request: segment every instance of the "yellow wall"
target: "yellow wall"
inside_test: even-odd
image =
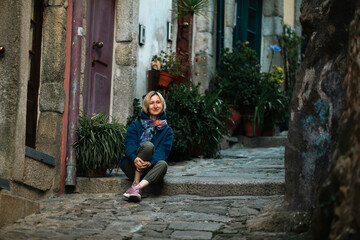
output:
[[[286,24],[292,27],[294,27],[294,11],[295,9],[294,0],[284,0],[284,16],[283,21],[284,19],[284,24]]]

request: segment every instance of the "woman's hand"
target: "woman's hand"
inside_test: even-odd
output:
[[[141,158],[137,157],[134,161],[134,164],[137,170],[137,171],[141,172],[145,170],[146,169],[151,166],[151,163],[147,161],[143,161]]]

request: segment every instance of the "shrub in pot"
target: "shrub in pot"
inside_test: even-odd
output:
[[[217,91],[221,89],[220,98],[226,102],[224,103],[230,104],[242,114],[242,115],[253,114],[254,107],[261,92],[261,75],[259,62],[255,50],[251,49],[248,42],[238,42],[238,47],[231,51],[225,48],[222,56],[214,79],[211,83],[210,88]]]
[[[126,132],[126,127],[115,119],[110,119],[108,115],[101,113],[91,116],[87,115],[83,115],[79,117],[78,127],[76,128],[77,138],[73,145],[76,156],[78,169],[86,175],[89,173],[99,171],[103,173],[107,170],[111,171],[114,169],[119,167],[119,163],[125,154],[125,145],[124,140]],[[96,173],[95,176],[99,176]]]
[[[254,113],[254,125],[263,125],[264,129],[273,128],[274,125],[277,124],[284,118],[288,111],[289,97],[281,88],[285,78],[283,69],[277,66],[273,66],[273,71],[269,72],[265,72],[262,74],[261,85],[261,93],[255,106]]]
[[[168,119],[169,125],[174,129],[174,139],[172,152],[174,157],[180,156],[203,155],[206,157],[215,157],[220,149],[220,141],[223,135],[229,134],[223,120],[229,116],[230,112],[229,108],[222,100],[218,98],[218,93],[207,94],[203,96],[199,93],[198,86],[196,86],[190,81],[190,87],[183,85],[179,85],[171,88],[167,93],[166,98]],[[199,150],[196,152],[192,150]]]

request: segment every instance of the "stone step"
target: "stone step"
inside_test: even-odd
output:
[[[38,202],[27,199],[18,196],[12,195],[10,192],[3,190],[0,193],[0,228],[5,225],[13,223],[16,220],[24,217],[34,213],[38,213],[40,210],[40,205]]]
[[[285,146],[287,140],[287,136],[276,136],[268,137],[264,136],[256,137],[236,136],[238,137],[232,138],[232,141],[229,142],[230,146],[234,147],[239,146],[237,147],[254,148],[259,148],[278,147]]]
[[[190,160],[178,162],[170,162],[166,176],[162,184],[156,184],[145,189],[145,193],[154,193],[157,195],[169,196],[183,194],[205,196],[244,196],[248,195],[257,196],[280,195],[285,193],[284,153],[284,147],[278,147],[276,148],[259,148],[227,149],[221,151],[221,158],[210,159],[202,158],[194,158]],[[75,192],[82,193],[123,193],[132,184],[120,170],[111,174],[104,178],[92,178],[78,177]]]
[[[145,189],[144,194],[152,194],[161,196],[186,195],[196,195],[209,197],[216,196],[260,196],[279,195],[284,194],[285,190],[284,182],[244,182],[240,183],[236,182],[200,182],[168,180],[165,179],[164,182],[151,186]],[[131,183],[129,180],[116,177],[94,178],[78,177],[76,187],[74,192],[79,193],[117,193],[122,194],[130,187]]]

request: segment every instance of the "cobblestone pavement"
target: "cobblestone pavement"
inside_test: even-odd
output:
[[[51,197],[41,201],[41,213],[18,220],[15,224],[0,228],[0,240],[29,239],[125,239],[129,240],[146,239],[193,239],[198,240],[205,239],[274,240],[311,239],[307,233],[300,234],[277,232],[267,232],[251,231],[247,229],[246,222],[262,213],[266,212],[280,206],[283,200],[283,195],[257,195],[247,196],[243,194],[235,195],[229,191],[246,182],[252,183],[251,187],[269,182],[275,182],[284,183],[284,168],[283,164],[284,152],[284,147],[276,147],[274,148],[240,149],[229,149],[221,151],[222,159],[198,159],[170,164],[165,180],[169,182],[169,186],[176,186],[170,184],[187,181],[192,183],[201,182],[200,188],[205,188],[207,184],[214,188],[218,182],[222,182],[226,192],[220,196],[210,194],[206,196],[206,191],[200,191],[202,196],[197,195],[171,194],[159,196],[148,195],[139,203],[133,203],[125,201],[122,196],[122,192],[106,193],[95,193],[69,194]]]
[[[0,239],[8,240],[21,239],[116,239],[150,239],[214,239],[218,240],[227,239],[252,240],[273,239],[309,239],[304,235],[299,235],[288,233],[251,232],[246,229],[246,221],[262,212],[275,208],[281,203],[283,196],[279,195],[274,196],[204,197],[185,195],[154,197],[149,196],[138,203],[132,203],[125,201],[120,194],[71,194],[67,195],[55,196],[42,202],[41,214],[32,215],[18,221],[14,224],[0,229]]]

